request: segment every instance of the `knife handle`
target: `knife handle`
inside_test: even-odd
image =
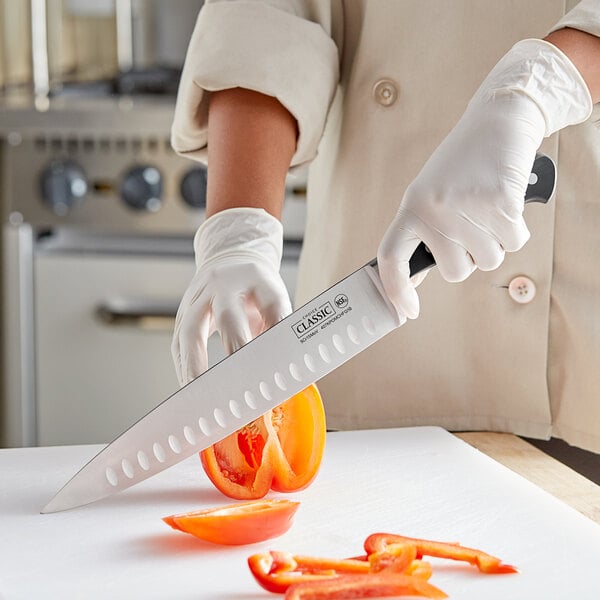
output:
[[[554,192],[556,183],[556,168],[552,159],[544,154],[537,153],[530,176],[530,182],[526,190],[524,199],[525,203],[536,202],[545,204],[549,201]],[[409,260],[410,276],[412,276],[435,265],[435,258],[422,241],[418,246]],[[370,262],[370,266],[377,267],[377,259]]]

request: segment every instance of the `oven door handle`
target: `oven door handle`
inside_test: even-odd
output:
[[[143,300],[118,300],[104,301],[96,307],[95,314],[98,320],[107,326],[119,328],[124,327],[156,331],[173,331],[179,301],[168,302],[162,302]]]

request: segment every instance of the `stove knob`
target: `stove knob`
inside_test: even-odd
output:
[[[186,204],[193,208],[204,209],[206,205],[207,173],[206,166],[201,166],[195,167],[188,171],[181,181],[180,189],[181,195]]]
[[[162,186],[162,177],[158,169],[152,166],[141,166],[133,168],[127,172],[123,179],[120,190],[121,196],[124,202],[131,208],[137,210],[143,210],[151,212],[155,212],[159,210],[161,206]]]
[[[42,172],[40,178],[40,184],[43,201],[58,215],[63,216],[87,194],[88,187],[86,176],[82,167],[72,160],[52,160]]]

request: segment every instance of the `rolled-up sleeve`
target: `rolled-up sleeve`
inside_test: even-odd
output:
[[[554,31],[564,28],[571,28],[580,30],[600,37],[600,0],[582,0],[559,21],[550,31]]]
[[[207,153],[208,99],[210,92],[236,87],[246,88],[277,98],[297,120],[299,134],[292,167],[314,159],[339,78],[338,50],[331,36],[327,8],[328,2],[317,0],[313,3],[296,0],[274,1],[230,0],[207,2],[201,10],[188,49],[178,93],[170,142],[177,153],[205,162]]]

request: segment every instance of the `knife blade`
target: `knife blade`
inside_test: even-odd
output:
[[[209,447],[248,424],[335,369],[400,325],[397,314],[384,293],[375,259],[328,289],[170,396],[104,448],[65,484],[43,509],[42,513],[58,512],[88,504],[126,489]],[[554,163],[548,156],[538,154],[534,163],[524,202],[547,202],[553,194],[556,176]],[[435,265],[434,257],[421,242],[410,259],[410,276]]]

